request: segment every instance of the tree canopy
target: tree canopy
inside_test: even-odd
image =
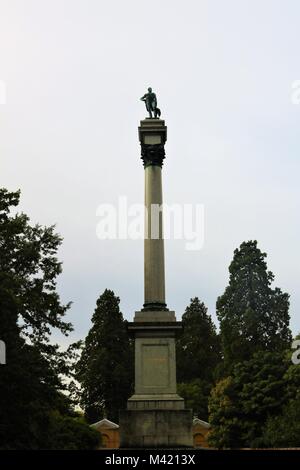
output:
[[[179,394],[186,400],[186,406],[192,408],[195,415],[197,415],[202,419],[207,419],[208,415],[208,398],[214,382],[214,377],[221,360],[221,354],[220,341],[216,331],[216,327],[207,311],[205,304],[196,297],[191,300],[182,317],[183,332],[176,341],[176,355],[178,390]]]
[[[127,332],[126,323],[119,308],[119,298],[115,296],[113,291],[106,289],[97,301],[96,308],[92,317],[92,326],[86,338],[80,359],[77,365],[77,378],[81,385],[80,396],[81,405],[84,409],[89,422],[94,422],[105,415],[114,421],[118,421],[118,414],[120,409],[124,409],[133,387],[133,360],[132,347]]]
[[[0,189],[0,339],[6,343],[6,365],[1,365],[0,384],[0,449],[31,449],[52,448],[50,428],[54,426],[56,415],[61,420],[69,416],[69,430],[72,425],[73,410],[70,400],[62,393],[66,387],[62,379],[69,371],[69,364],[75,347],[71,346],[68,352],[62,352],[57,345],[51,343],[51,333],[54,328],[66,336],[72,329],[72,325],[63,320],[69,305],[63,305],[56,290],[56,279],[61,271],[61,265],[56,256],[58,248],[62,240],[54,231],[54,227],[31,226],[27,215],[13,212],[19,203],[20,193]],[[90,448],[95,445],[95,435],[86,425],[80,424],[88,439]]]
[[[195,379],[201,379],[209,382],[213,382],[213,374],[216,367],[219,363],[221,359],[221,351],[219,338],[216,331],[216,328],[210,316],[204,303],[200,301],[198,297],[192,298],[190,304],[186,309],[182,317],[183,332],[179,337],[177,341],[176,351],[177,357],[177,380],[180,382],[188,382]]]
[[[250,359],[256,351],[282,351],[289,347],[291,340],[291,333],[289,327],[289,295],[282,292],[279,287],[271,288],[274,278],[273,272],[267,270],[266,253],[262,253],[257,245],[257,241],[249,241],[241,244],[239,249],[235,249],[233,259],[229,267],[230,278],[224,294],[217,299],[217,314],[220,324],[220,331],[225,364],[225,368],[229,373],[235,363]]]
[[[244,361],[235,365],[231,375],[219,381],[212,391],[209,402],[210,422],[213,427],[210,437],[210,441],[213,446],[233,448],[242,447],[259,447],[265,445],[265,426],[269,417],[280,416],[285,406],[289,401],[289,386],[287,376],[289,369],[289,361],[284,353],[257,352],[249,361]]]

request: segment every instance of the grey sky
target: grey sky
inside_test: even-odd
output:
[[[186,251],[184,241],[167,241],[166,246],[167,305],[180,317],[192,296],[199,296],[206,304],[215,319],[215,301],[228,283],[228,267],[235,249],[243,240],[258,239],[260,248],[268,253],[268,266],[275,274],[275,284],[291,294],[291,324],[294,334],[300,331],[299,180],[299,135],[300,107],[291,103],[292,83],[300,77],[299,30],[300,3],[295,0],[206,0],[115,1],[87,0],[0,0],[0,79],[6,83],[8,101],[0,106],[1,186],[22,190],[22,210],[31,216],[32,221],[48,225],[55,223],[65,241],[59,253],[65,267],[58,286],[64,301],[74,301],[69,317],[76,329],[71,339],[83,338],[88,331],[97,296],[108,286],[119,295],[124,316],[130,319],[143,304],[143,242],[129,240],[99,241],[96,237],[96,209],[100,203],[117,203],[119,196],[127,196],[129,203],[143,203],[143,173],[137,134],[138,121],[145,117],[144,104],[138,101],[149,85],[153,87],[168,128],[167,159],[163,170],[165,203],[203,203],[205,207],[205,244],[201,251]]]

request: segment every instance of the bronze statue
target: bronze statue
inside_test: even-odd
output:
[[[154,118],[159,118],[161,114],[160,110],[157,106],[157,101],[156,94],[153,92],[151,87],[148,88],[148,93],[147,93],[142,97],[139,99],[145,102],[147,111],[149,112],[149,118],[153,118],[152,113],[154,113]]]

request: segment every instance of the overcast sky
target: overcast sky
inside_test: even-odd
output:
[[[29,215],[32,221],[47,225],[55,224],[64,241],[59,255],[63,263],[63,273],[59,279],[59,288],[63,301],[74,301],[68,316],[76,328],[71,340],[83,338],[87,333],[97,297],[107,286],[120,296],[122,313],[130,320],[143,303],[143,242],[130,240],[98,240],[96,234],[96,208],[103,203],[117,204],[119,196],[126,196],[129,203],[144,203],[144,178],[137,132],[138,122],[146,116],[144,105],[139,100],[149,86],[153,87],[168,128],[167,157],[163,170],[164,200],[167,204],[180,203],[203,204],[205,209],[205,241],[200,251],[187,251],[183,240],[167,240],[166,245],[166,288],[168,305],[180,318],[191,297],[197,296],[204,301],[215,319],[215,301],[228,284],[228,266],[235,250],[244,240],[257,239],[260,248],[268,254],[268,266],[275,274],[275,285],[291,294],[291,324],[294,335],[300,331],[299,178],[299,141],[300,105],[292,104],[292,85],[300,76],[299,22],[300,4],[298,0],[151,0],[0,0],[0,83],[6,87],[6,99],[0,106],[0,142],[1,162],[0,185],[11,190],[22,189],[21,209]]]

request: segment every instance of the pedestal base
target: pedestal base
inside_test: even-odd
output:
[[[136,312],[135,322],[129,323],[128,328],[129,332],[133,334],[135,339],[135,394],[133,399],[144,399],[140,395],[153,397],[149,400],[155,400],[155,394],[160,402],[162,397],[172,396],[171,400],[176,400],[181,398],[176,395],[176,372],[175,349],[175,335],[177,331],[181,329],[181,323],[175,321],[175,316],[174,312],[164,312],[162,321],[157,321],[157,318],[162,312]],[[168,322],[164,317],[167,314]],[[145,316],[148,321],[145,321]]]
[[[137,394],[130,397],[127,403],[127,409],[130,410],[180,410],[184,409],[184,399],[178,395],[174,393],[175,394],[152,394],[154,395],[147,394],[143,395],[141,394]]]
[[[120,411],[120,442],[122,448],[165,448],[192,447],[192,410],[184,410],[184,400],[177,394],[176,377],[175,336],[182,328],[181,323],[176,321],[175,312],[167,311],[144,310],[135,314],[134,322],[128,324],[128,330],[134,338],[135,342],[135,394],[127,401],[127,410]]]
[[[119,419],[120,433],[120,448],[178,448],[180,447],[189,448],[193,447],[192,430],[192,410],[121,410]]]

